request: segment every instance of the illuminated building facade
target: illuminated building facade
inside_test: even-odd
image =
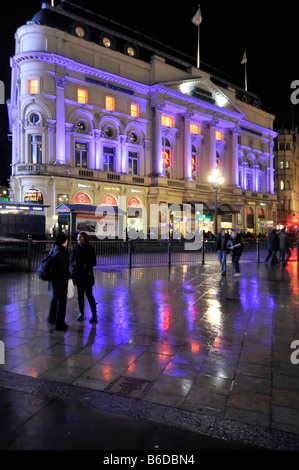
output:
[[[278,132],[278,136],[275,142],[274,155],[275,153],[275,189],[278,199],[278,225],[282,227],[286,227],[288,230],[297,232],[299,227],[299,137],[298,130],[290,131],[282,127]]]
[[[16,31],[16,51],[11,61],[12,75],[11,97],[8,107],[13,146],[11,187],[15,200],[23,201],[27,193],[40,193],[47,208],[47,228],[57,221],[56,208],[61,204],[118,205],[120,198],[126,201],[127,227],[145,231],[150,224],[150,205],[155,204],[164,207],[187,204],[203,204],[204,217],[197,217],[193,211],[192,220],[201,228],[213,230],[213,192],[208,181],[209,175],[217,168],[225,180],[218,197],[218,227],[234,227],[259,233],[262,221],[277,222],[277,198],[274,192],[273,142],[277,134],[273,130],[274,116],[262,110],[258,98],[203,70],[198,70],[165,46],[159,45],[137,33],[65,1],[55,8],[45,3],[33,19]],[[170,230],[177,230],[185,234],[187,230],[186,221],[170,212]]]

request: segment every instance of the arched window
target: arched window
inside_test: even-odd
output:
[[[162,148],[163,168],[163,174],[168,178],[170,178],[171,172],[171,151],[172,153],[171,145],[168,139],[164,137],[162,139]]]

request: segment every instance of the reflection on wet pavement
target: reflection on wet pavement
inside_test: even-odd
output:
[[[77,322],[78,307],[76,298],[68,300],[67,311],[68,332],[55,332],[47,322],[50,297],[46,283],[40,282],[34,274],[2,274],[2,286],[0,304],[0,338],[5,344],[5,365],[0,365],[0,369],[13,373],[134,398],[149,403],[159,404],[195,413],[226,418],[231,420],[299,434],[299,366],[291,363],[291,342],[299,339],[298,262],[292,261],[286,267],[252,263],[242,263],[242,277],[235,279],[229,271],[226,277],[220,275],[218,265],[141,268],[96,270],[94,294],[98,305],[99,322],[94,326],[89,323],[89,307],[87,303],[85,322]]]

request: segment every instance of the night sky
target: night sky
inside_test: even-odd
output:
[[[225,78],[238,86],[244,87],[244,67],[241,62],[246,47],[248,62],[248,90],[258,95],[262,102],[262,108],[276,116],[274,127],[277,131],[282,124],[289,129],[294,124],[299,126],[299,104],[295,106],[291,104],[291,83],[295,80],[299,80],[299,4],[286,1],[282,3],[262,0],[242,2],[236,1],[215,2],[211,0],[200,0],[203,21],[201,27],[201,62],[215,69],[215,76],[219,70]],[[198,1],[172,2],[162,0],[119,2],[108,2],[88,0],[74,0],[73,2],[153,38],[189,56],[196,67],[197,45],[197,28],[190,22],[198,8]],[[30,20],[41,7],[43,1],[31,0],[29,1],[7,2],[1,14],[2,20],[2,27],[0,31],[1,46],[0,55],[1,59],[0,78],[5,84],[6,100],[10,94],[10,59],[14,54],[14,34],[17,28]],[[7,141],[8,127],[7,110],[6,105],[0,105],[0,180],[5,184],[10,175],[10,162],[11,144]]]

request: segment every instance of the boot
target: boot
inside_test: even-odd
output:
[[[77,318],[77,321],[84,321],[84,314],[82,314],[80,313]]]
[[[98,316],[97,315],[96,310],[97,312],[96,307],[94,311],[92,311],[92,316],[90,320],[90,323],[97,323]]]

